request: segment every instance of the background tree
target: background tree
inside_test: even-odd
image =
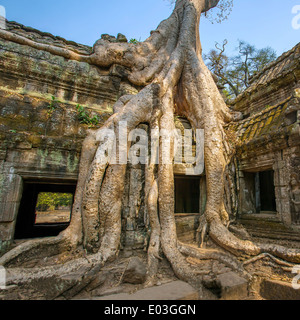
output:
[[[73,195],[68,193],[57,193],[45,192],[41,192],[40,194],[39,192],[36,208],[39,211],[55,210],[59,207],[61,206],[66,207],[73,205],[72,204]]]
[[[272,48],[268,47],[262,49],[258,49],[253,45],[251,45],[244,41],[239,40],[238,47],[238,53],[236,56],[230,57],[225,53],[228,41],[224,40],[222,45],[215,43],[215,49],[211,49],[210,53],[203,55],[208,67],[218,79],[219,85],[225,87],[223,92],[228,100],[231,100],[237,97],[243,91],[250,86],[251,79],[256,73],[260,71],[268,64],[276,59],[276,53]]]

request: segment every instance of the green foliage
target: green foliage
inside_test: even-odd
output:
[[[53,112],[56,108],[56,103],[60,103],[60,101],[55,98],[57,97],[53,96],[52,95],[52,99],[48,107],[48,115],[51,116]]]
[[[57,193],[45,192],[41,192],[40,194],[39,192],[36,208],[37,211],[41,211],[54,210],[61,206],[67,207],[72,205],[73,197],[73,195],[68,193]]]
[[[230,57],[225,53],[228,41],[224,40],[222,46],[216,42],[215,49],[211,50],[208,54],[204,55],[204,59],[211,72],[217,77],[219,86],[223,88],[223,92],[228,100],[234,99],[236,97],[247,88],[251,85],[251,79],[268,64],[276,59],[276,53],[272,48],[268,47],[261,49],[256,49],[255,46],[249,44],[244,41],[239,40],[238,49],[238,53],[236,56]]]
[[[99,116],[97,115],[92,116],[84,107],[78,104],[76,107],[78,115],[78,119],[80,122],[80,123],[88,125],[90,127],[95,126],[99,124],[100,120]]]
[[[138,39],[133,38],[129,40],[129,43],[133,44],[137,44],[141,41],[136,40]]]

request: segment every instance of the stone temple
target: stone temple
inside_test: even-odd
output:
[[[119,65],[103,68],[72,60],[23,44],[12,36],[10,41],[0,37],[0,162],[1,166],[0,181],[0,253],[2,254],[23,240],[32,238],[54,236],[67,227],[70,220],[70,211],[66,219],[45,219],[38,222],[36,208],[39,193],[66,193],[75,194],[82,143],[89,130],[98,129],[113,112],[113,106],[119,97],[125,94],[136,94],[140,88],[132,86],[127,78],[127,69]],[[252,79],[251,86],[236,99],[232,108],[243,113],[243,120],[229,125],[226,130],[237,133],[238,145],[236,154],[228,169],[226,203],[232,221],[243,226],[252,237],[291,241],[300,241],[300,43],[265,68]],[[183,174],[185,166],[175,166],[175,209],[178,236],[188,239],[194,238],[200,216],[204,211],[206,198],[205,175],[189,176]],[[128,164],[126,189],[123,198],[122,224],[123,228],[122,248],[143,248],[147,236],[144,199],[144,166]],[[12,22],[7,22],[7,29],[11,34],[27,38],[39,44],[49,44],[72,50],[77,53],[90,54],[93,48],[70,41]],[[128,41],[121,35],[115,37],[102,35],[107,41]],[[179,127],[192,128],[187,120],[179,118]],[[88,117],[82,118],[78,105],[84,110]]]

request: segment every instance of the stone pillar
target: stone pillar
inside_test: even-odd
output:
[[[244,177],[243,171],[238,168],[236,168],[237,172],[237,177],[239,185],[239,189],[237,197],[238,197],[238,204],[237,217],[240,219],[243,213],[243,202],[245,186]]]
[[[6,243],[12,241],[14,236],[14,230],[18,212],[21,199],[22,195],[23,186],[22,177],[14,173],[14,169],[10,168],[10,173],[2,173],[0,176],[0,239],[2,243],[2,247]],[[0,244],[0,251],[1,249],[1,242]]]
[[[127,208],[124,210],[126,222],[126,227],[125,246],[128,247],[143,246],[144,240],[143,235],[139,233],[139,221],[140,217],[139,216],[141,209],[142,204],[143,182],[144,177],[143,174],[143,170],[138,166],[130,166],[129,172],[128,191],[128,197]]]
[[[239,187],[239,192],[238,199],[239,197],[238,216],[240,217],[244,214],[251,214],[256,213],[255,196],[255,173],[243,172],[245,171],[240,170],[238,171]]]
[[[300,145],[288,149],[284,151],[284,156],[288,165],[287,164],[288,172],[288,177],[287,175],[288,182],[286,190],[287,198],[289,199],[290,207],[289,205],[290,210],[290,214],[292,222],[292,224],[300,225],[300,205],[298,204],[300,200]]]
[[[290,226],[292,222],[291,218],[290,201],[289,192],[288,194],[289,177],[287,163],[285,160],[282,160],[281,151],[276,156],[277,161],[273,164],[274,174],[274,183],[275,189],[276,205],[276,209],[282,221],[286,226]]]

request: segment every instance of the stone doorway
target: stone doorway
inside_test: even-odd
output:
[[[200,177],[196,176],[175,176],[174,182],[175,184],[175,214],[199,214],[200,190]]]
[[[253,172],[244,172],[244,187],[242,190],[242,197],[241,206],[244,213],[276,213],[276,199],[275,195],[274,174],[274,170],[265,170],[267,171]]]
[[[258,180],[256,192],[258,193],[258,204],[257,204],[259,212],[276,212],[276,208],[274,178],[274,172],[273,170],[269,170],[267,171],[259,172],[257,178]]]
[[[23,192],[18,214],[17,218],[14,239],[25,239],[41,237],[57,236],[62,231],[67,228],[70,222],[73,200],[76,188],[76,184],[72,183],[60,183],[36,181],[24,181],[23,188]]]

